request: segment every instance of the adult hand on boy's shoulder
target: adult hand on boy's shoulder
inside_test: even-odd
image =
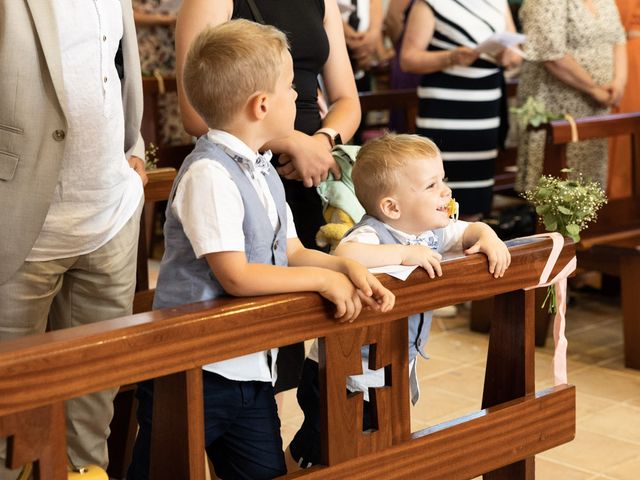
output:
[[[489,272],[496,278],[502,277],[509,266],[511,261],[510,253],[508,248],[502,240],[500,240],[493,230],[489,227],[485,225],[485,227],[475,243],[466,249],[464,253],[468,255],[481,252],[487,256],[489,265]]]
[[[424,245],[402,245],[402,265],[418,265],[427,271],[430,278],[442,276],[442,271],[440,263],[442,256],[436,251]]]
[[[391,310],[395,303],[395,296],[392,292],[382,285],[376,277],[368,271],[368,269],[358,262],[347,258],[342,258],[344,265],[344,272],[349,278],[355,287],[360,298],[363,303],[376,311],[387,312]]]

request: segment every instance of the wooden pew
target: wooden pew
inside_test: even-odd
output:
[[[321,338],[320,364],[323,464],[285,478],[467,479],[484,473],[484,479],[523,480],[535,477],[534,455],[572,440],[575,434],[575,387],[566,384],[539,392],[534,392],[533,291],[524,289],[536,285],[551,250],[551,240],[544,239],[512,249],[512,265],[503,278],[494,280],[488,272],[486,256],[473,255],[443,263],[443,276],[432,280],[419,268],[404,282],[384,275],[379,278],[398,296],[395,310],[384,315],[366,310],[353,324],[339,324],[332,320],[332,310],[319,295],[311,293],[286,294],[251,298],[229,298],[146,313],[0,343],[0,435],[9,437],[10,466],[18,466],[29,461],[36,461],[36,480],[66,480],[66,466],[63,400],[118,385],[156,378],[154,405],[163,415],[154,415],[151,473],[153,480],[204,480],[204,461],[201,365],[315,337]],[[495,294],[496,309],[492,321],[481,411],[416,432],[410,432],[406,316],[418,312]],[[345,396],[345,375],[360,373],[360,346],[366,344],[376,344],[372,364],[388,368],[389,385],[374,391],[377,430],[362,433],[362,395]],[[570,242],[563,250],[552,276],[565,266],[575,252]]]
[[[625,367],[640,369],[640,298],[638,294],[640,282],[640,112],[637,113],[614,114],[576,119],[576,123],[580,140],[606,138],[621,135],[632,135],[632,160],[631,197],[612,200],[605,205],[599,213],[597,222],[591,226],[581,235],[582,239],[577,248],[578,266],[583,269],[598,271],[621,278],[621,296],[623,319]],[[552,121],[547,130],[548,146],[545,155],[544,170],[546,174],[561,175],[561,169],[566,167],[566,145],[571,142],[571,128],[568,121]]]
[[[139,236],[138,245],[136,291],[134,298],[133,313],[150,312],[152,308],[154,289],[149,289],[148,252],[145,224],[145,212],[153,209],[156,202],[168,200],[176,171],[172,168],[160,168],[147,171],[148,182],[144,189],[145,198]],[[110,460],[107,472],[111,478],[125,478],[127,469],[130,462],[137,429],[135,413],[137,403],[135,397],[135,384],[127,384],[121,386],[114,402],[114,416],[110,425],[111,432],[108,441],[109,456]]]

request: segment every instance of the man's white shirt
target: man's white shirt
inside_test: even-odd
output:
[[[65,147],[61,170],[52,201],[40,234],[26,261],[44,261],[82,255],[95,251],[114,237],[128,221],[136,210],[143,196],[141,177],[128,165],[124,151],[124,118],[121,85],[114,59],[123,33],[123,24],[120,0],[58,0],[51,3],[55,14],[51,21],[56,23],[59,34],[65,103],[64,107],[67,123],[64,140]]]

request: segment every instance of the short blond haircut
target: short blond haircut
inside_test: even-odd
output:
[[[217,26],[205,28],[192,42],[187,55],[183,74],[184,88],[190,103],[210,128],[223,128],[231,121],[253,94],[260,91],[273,92],[284,63],[285,55],[289,47],[285,34],[274,27],[255,23],[244,19],[227,21]]]
[[[401,134],[386,134],[381,137],[370,141],[361,148],[352,171],[352,179],[354,184],[356,196],[368,214],[378,217],[380,213],[378,203],[384,196],[392,195],[402,180],[402,171],[411,159],[422,158],[429,159],[439,157],[440,151],[432,140],[417,135]]]

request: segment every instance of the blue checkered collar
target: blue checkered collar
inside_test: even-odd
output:
[[[437,250],[439,246],[438,238],[432,230],[428,230],[417,235],[407,233],[394,228],[387,224],[386,227],[393,232],[396,238],[406,245],[422,245],[427,246],[434,250]]]
[[[210,129],[207,135],[210,140],[219,145],[223,151],[253,177],[256,172],[262,173],[264,175],[268,175],[271,170],[270,165],[272,154],[270,150],[261,154],[252,151],[242,140],[227,132],[219,130]]]

